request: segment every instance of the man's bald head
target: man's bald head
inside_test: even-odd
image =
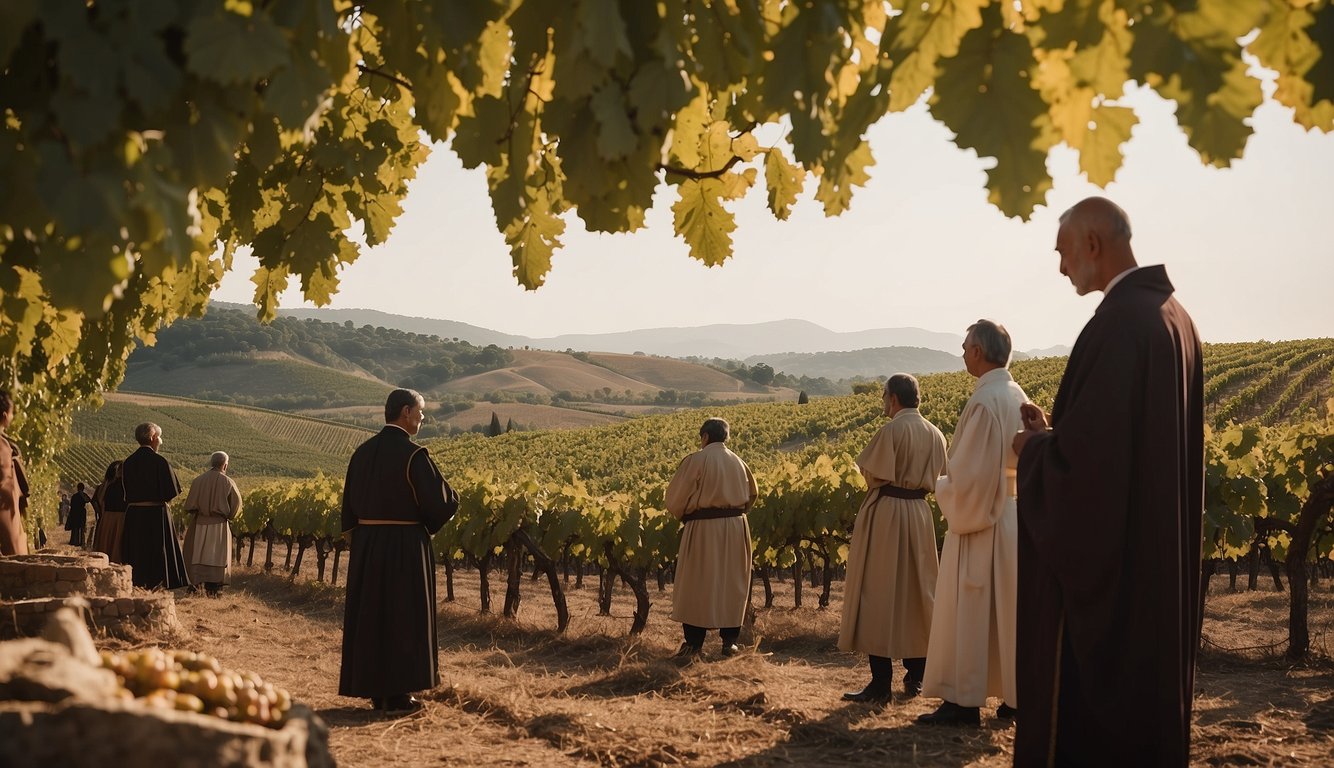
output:
[[[1061,256],[1060,266],[1062,274],[1068,277],[1080,296],[1095,290],[1102,291],[1114,277],[1137,264],[1130,243],[1132,231],[1128,215],[1119,206],[1102,197],[1091,197],[1081,201],[1061,215],[1056,247]]]
[[[1083,199],[1060,216],[1060,223],[1075,226],[1084,231],[1092,230],[1108,241],[1121,240],[1128,243],[1133,235],[1128,215],[1124,210],[1106,198],[1096,196]]]

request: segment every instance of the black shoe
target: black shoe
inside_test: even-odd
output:
[[[733,657],[741,653],[742,649],[737,643],[733,642],[723,643],[722,650],[722,655],[725,657]]]
[[[678,650],[673,657],[680,659],[697,657],[701,652],[701,647],[693,645],[688,642],[683,642]]]
[[[373,709],[378,710],[384,710],[384,699],[379,697],[370,697],[371,704]]]
[[[892,697],[890,686],[886,683],[873,680],[862,690],[857,692],[847,692],[842,695],[842,700],[851,702],[868,703],[879,703],[891,701]]]
[[[961,725],[980,726],[979,708],[975,707],[965,707],[946,701],[934,712],[916,717],[916,723],[927,725]]]
[[[997,719],[1009,720],[1014,719],[1017,715],[1017,708],[1011,706],[1003,702],[997,709],[995,715]]]
[[[922,693],[923,687],[923,683],[921,679],[905,678],[904,683],[904,690],[905,698],[914,698]]]
[[[403,712],[412,712],[420,710],[423,706],[422,702],[414,696],[407,694],[399,695],[387,697],[381,701],[380,709],[384,711]]]

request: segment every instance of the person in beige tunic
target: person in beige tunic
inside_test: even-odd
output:
[[[684,523],[675,571],[672,619],[683,624],[684,641],[677,654],[683,658],[699,654],[708,629],[719,628],[725,657],[735,655],[740,649],[737,643],[749,595],[751,579],[752,545],[746,513],[758,495],[757,483],[745,462],[725,446],[730,430],[727,421],[711,417],[700,427],[700,450],[684,458],[668,486],[665,503],[669,512]]]
[[[0,555],[28,555],[27,537],[23,527],[22,513],[23,507],[23,483],[21,479],[21,466],[18,462],[16,449],[5,434],[12,420],[14,413],[13,399],[9,391],[0,389]]]
[[[925,695],[944,699],[937,711],[917,717],[919,723],[980,725],[979,709],[990,695],[1004,699],[996,714],[1001,719],[1013,719],[1017,702],[1015,669],[1018,542],[1015,484],[1017,458],[1010,443],[1023,426],[1019,408],[1029,399],[1007,370],[1012,346],[1008,331],[990,320],[981,320],[969,327],[962,349],[967,371],[976,378],[975,391],[963,409],[949,449],[949,473],[936,481],[935,496],[948,527],[941,556],[924,684]]]
[[[933,516],[925,497],[946,468],[946,442],[941,432],[918,412],[919,388],[915,377],[897,373],[886,382],[883,412],[892,419],[882,427],[857,459],[869,491],[858,512],[849,549],[839,649],[869,654],[872,680],[861,692],[843,694],[844,701],[888,701],[891,697],[892,659],[901,658],[906,669],[905,692],[909,697],[920,694],[928,644],[938,563]]]
[[[234,481],[226,474],[229,467],[229,455],[220,451],[212,454],[210,460],[211,468],[193,480],[185,502],[185,510],[193,516],[185,537],[184,553],[191,584],[203,583],[208,596],[217,596],[228,578],[232,552],[232,534],[229,523],[241,509],[242,497]]]

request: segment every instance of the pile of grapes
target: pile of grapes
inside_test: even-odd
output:
[[[204,654],[150,648],[121,654],[101,651],[102,666],[115,672],[122,687],[122,697],[139,699],[151,706],[203,713],[236,722],[247,722],[272,727],[281,726],[291,705],[291,697],[287,691],[265,682],[255,674],[225,670],[215,658]]]

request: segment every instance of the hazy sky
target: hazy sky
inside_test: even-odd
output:
[[[389,243],[369,251],[342,274],[342,286],[332,305],[454,320],[530,337],[799,318],[839,331],[911,326],[960,333],[979,316],[993,318],[1007,325],[1019,350],[1072,343],[1102,296],[1077,297],[1059,270],[1053,246],[1059,213],[1089,194],[1105,194],[1128,211],[1134,230],[1133,244],[1140,264],[1163,263],[1206,341],[1304,338],[1334,335],[1334,240],[1329,233],[1334,205],[1334,137],[1296,127],[1287,109],[1268,101],[1258,112],[1244,158],[1225,171],[1203,166],[1174,122],[1174,104],[1143,90],[1128,99],[1140,116],[1116,182],[1102,192],[1079,175],[1075,153],[1058,147],[1048,159],[1055,187],[1029,222],[1006,218],[986,201],[984,161],[952,145],[950,132],[920,107],[882,119],[869,133],[876,161],[868,187],[857,189],[849,212],[829,219],[808,192],[785,223],[768,214],[762,187],[731,206],[737,214],[733,259],[712,270],[688,257],[688,248],[671,233],[672,190],[660,186],[646,229],[627,235],[589,234],[572,214],[546,285],[534,293],[521,289],[512,277],[509,252],[495,226],[482,172],[464,170],[450,149],[438,145],[412,187]],[[254,259],[240,257],[214,298],[249,303]],[[298,293],[289,292],[282,306],[301,306]]]

